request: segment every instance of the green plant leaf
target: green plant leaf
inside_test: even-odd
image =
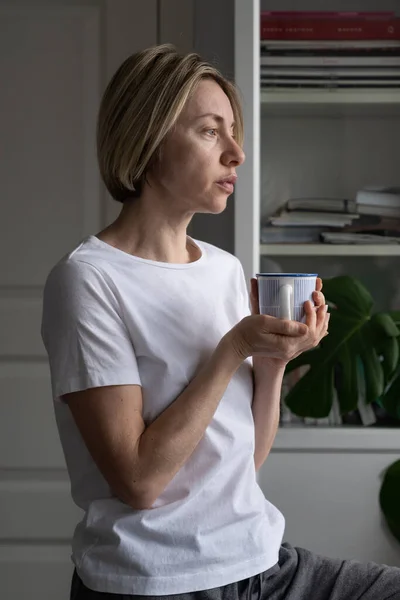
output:
[[[327,416],[330,412],[333,400],[333,368],[328,365],[319,369],[310,369],[299,381],[286,397],[285,402],[295,414],[306,417],[319,418]],[[318,387],[318,402],[304,402],[304,398],[312,397]],[[296,393],[292,394],[295,388]],[[288,403],[289,398],[290,406]]]
[[[377,337],[396,337],[400,335],[400,331],[394,319],[387,313],[379,312],[372,315],[370,322],[372,328]]]
[[[383,481],[381,486],[379,500],[381,509],[390,530],[397,540],[400,542],[400,513],[399,509],[400,505],[400,459],[394,463],[386,470]]]
[[[287,364],[285,372],[288,373],[303,365],[310,365],[314,364],[318,362],[319,352],[319,348],[317,348],[301,354],[296,358],[291,361]]]
[[[358,401],[358,389],[357,376],[364,377],[367,404],[376,400],[383,394],[385,385],[384,362],[387,373],[391,370],[395,361],[395,351],[392,346],[386,345],[386,340],[395,338],[399,333],[395,319],[385,313],[371,314],[373,303],[371,295],[357,279],[347,276],[340,276],[324,281],[324,294],[331,308],[329,335],[322,340],[318,348],[302,354],[287,366],[288,372],[302,365],[309,365],[310,369],[289,392],[285,398],[286,405],[297,415],[318,418],[326,417],[331,410],[335,386],[342,414],[354,409]],[[360,370],[359,362],[361,358],[363,368]],[[380,351],[385,348],[386,356]]]
[[[396,311],[387,311],[387,313],[392,319],[399,328],[400,326],[400,311],[398,310]]]
[[[324,280],[323,285],[323,289],[325,296],[329,302],[335,305],[341,312],[349,317],[362,317],[370,314],[373,306],[373,301],[372,297],[366,288],[362,285],[360,281],[355,278],[347,276],[339,276],[331,279]]]
[[[356,361],[352,360],[352,354],[349,348],[349,344],[344,344],[338,356],[338,363],[336,371],[336,386],[341,413],[346,413],[356,409],[359,396],[357,365]]]
[[[376,349],[373,344],[373,337],[370,330],[370,324],[366,323],[362,329],[357,331],[353,337],[350,344],[353,355],[359,355],[363,364],[363,372],[365,380],[365,384],[366,396],[365,400],[368,405],[376,400],[384,393],[384,377],[383,368]]]
[[[398,340],[397,338],[389,337],[379,343],[378,348],[378,353],[383,357],[382,365],[385,381],[385,386],[389,383],[393,376],[396,370],[397,366],[399,362],[399,356],[400,356]]]

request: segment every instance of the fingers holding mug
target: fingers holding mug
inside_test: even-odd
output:
[[[325,317],[324,332],[324,336],[328,335],[329,333],[328,329],[330,317],[331,317],[331,314],[328,312]]]
[[[260,314],[259,304],[258,287],[258,280],[255,278],[251,278],[250,300],[251,309],[251,313],[254,314]]]
[[[326,301],[325,298],[324,294],[320,291],[315,290],[312,295],[312,298],[315,306],[317,307],[325,304]]]
[[[306,323],[311,332],[314,332],[316,328],[317,324],[317,312],[313,304],[310,300],[307,300],[304,304],[305,323]]]

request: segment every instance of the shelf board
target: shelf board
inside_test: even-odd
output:
[[[380,116],[400,116],[400,89],[387,89],[383,90],[369,89],[346,90],[342,89],[291,89],[285,90],[272,88],[267,90],[261,88],[260,99],[263,116],[293,114],[316,116],[320,115],[345,116],[366,116],[370,114]]]
[[[400,452],[400,428],[375,428],[342,426],[342,427],[288,427],[279,427],[272,450],[273,452],[300,451],[320,452],[321,451],[342,453],[346,451],[355,452]]]
[[[361,245],[351,244],[353,245],[324,244],[293,244],[287,243],[283,244],[275,243],[273,244],[260,244],[260,255],[263,256],[400,256],[400,244],[388,245],[390,244]]]

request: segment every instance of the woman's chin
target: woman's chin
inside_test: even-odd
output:
[[[228,197],[226,194],[224,197],[219,196],[210,199],[202,204],[196,212],[209,214],[220,214],[226,209]]]

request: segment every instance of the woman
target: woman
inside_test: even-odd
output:
[[[244,157],[242,146],[242,115],[236,88],[196,55],[182,56],[167,44],[130,56],[117,71],[104,93],[98,117],[98,158],[102,177],[112,197],[123,204],[119,217],[99,234],[88,237],[54,267],[47,281],[44,296],[42,334],[49,356],[57,422],[71,480],[73,500],[86,512],[74,533],[72,600],[187,595],[187,599],[212,598],[329,598],[314,590],[323,563],[331,587],[337,564],[327,561],[321,563],[309,553],[281,545],[285,518],[265,499],[256,481],[256,472],[267,457],[277,429],[282,375],[289,359],[318,344],[327,331],[328,317],[322,293],[315,291],[316,310],[306,302],[306,324],[276,319],[258,314],[256,281],[252,281],[252,316],[249,312],[247,289],[240,263],[235,257],[211,245],[190,238],[185,231],[196,212],[217,214],[224,210]],[[307,582],[298,563],[305,559],[308,565]]]

